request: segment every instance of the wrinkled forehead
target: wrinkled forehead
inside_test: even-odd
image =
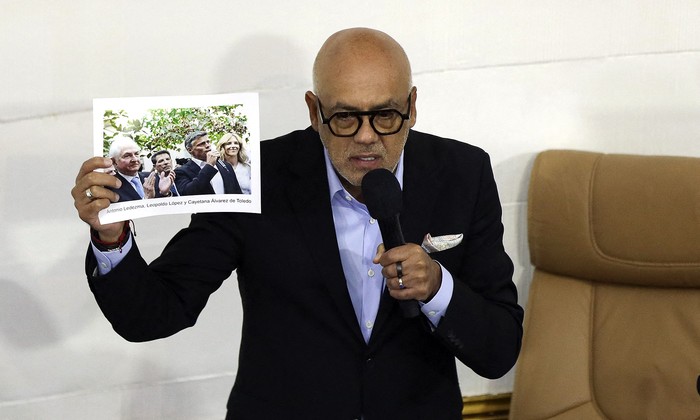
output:
[[[119,156],[121,158],[125,158],[138,157],[140,150],[140,149],[133,147],[125,147],[121,152]]]
[[[318,80],[318,89],[317,94],[324,105],[334,108],[341,107],[348,109],[371,109],[383,106],[395,107],[404,104],[412,86],[410,79],[405,73],[390,62],[378,60],[371,63],[363,63],[352,62],[320,76]]]

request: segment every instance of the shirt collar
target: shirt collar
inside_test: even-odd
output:
[[[193,157],[191,157],[192,161],[197,164],[200,168],[200,169],[203,168],[206,163],[205,161],[200,160]]]
[[[138,173],[137,171],[137,175],[131,176],[132,175],[127,175],[118,171],[117,171],[119,174],[129,182],[131,182],[132,179],[138,177]],[[140,181],[140,178],[139,179]]]
[[[326,171],[330,193],[330,199],[332,200],[335,195],[339,193],[344,196],[349,195],[345,190],[340,181],[338,175],[334,169],[330,160],[327,149],[324,147],[323,151],[326,167]],[[394,174],[398,181],[402,190],[403,188],[403,174],[404,170],[403,166],[404,156],[404,150],[402,152]]]

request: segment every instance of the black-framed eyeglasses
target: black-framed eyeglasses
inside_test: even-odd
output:
[[[363,122],[363,116],[368,116],[370,125],[377,134],[382,135],[389,135],[394,134],[400,131],[403,125],[404,121],[409,119],[411,110],[410,103],[411,96],[410,93],[407,100],[408,106],[408,112],[404,114],[395,109],[383,109],[368,111],[343,111],[337,112],[327,118],[323,115],[321,100],[317,98],[318,105],[321,116],[322,123],[327,125],[332,134],[338,137],[351,137],[357,134]]]

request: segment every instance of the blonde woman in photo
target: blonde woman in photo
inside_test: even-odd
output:
[[[243,194],[251,194],[251,169],[250,160],[244,148],[244,142],[236,133],[227,133],[219,140],[217,148],[220,154],[220,158],[231,164],[234,169],[235,173]]]

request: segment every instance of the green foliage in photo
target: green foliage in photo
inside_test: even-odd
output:
[[[112,139],[118,135],[123,135],[134,139],[141,148],[146,157],[150,157],[153,152],[161,150],[180,151],[184,149],[184,137],[191,131],[206,131],[214,144],[227,132],[235,132],[247,143],[250,135],[246,126],[247,118],[237,110],[241,105],[235,104],[192,108],[170,108],[150,109],[143,115],[132,117],[126,110],[108,110],[104,112],[103,143],[103,151],[106,156]]]

